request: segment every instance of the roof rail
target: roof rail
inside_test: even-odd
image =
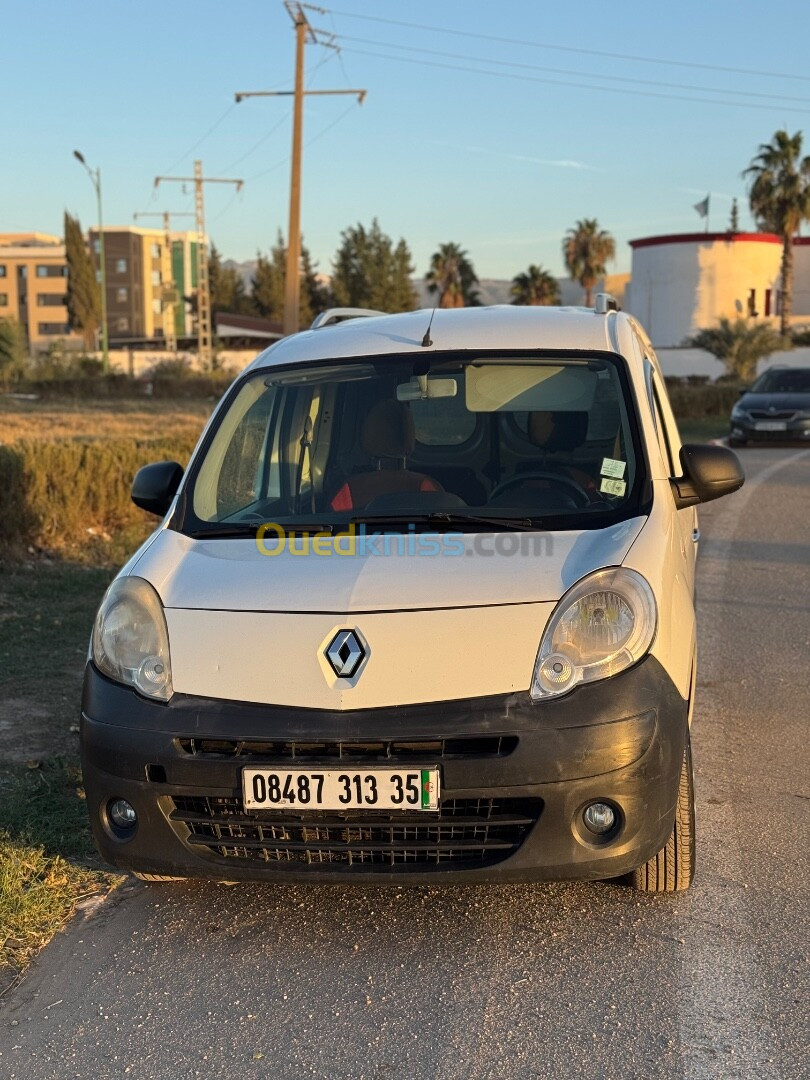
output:
[[[379,316],[387,314],[386,312],[370,309],[350,307],[337,307],[328,309],[315,317],[310,328],[315,329],[331,325],[335,325],[346,320],[357,318]]]
[[[619,311],[619,306],[615,298],[610,293],[597,293],[595,299],[595,314],[606,314],[610,311]]]

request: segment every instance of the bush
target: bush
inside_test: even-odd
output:
[[[692,381],[692,377],[683,378],[667,377],[666,381],[669,397],[677,420],[693,420],[714,417],[728,418],[732,408],[738,399],[743,384],[737,380],[697,383]]]
[[[185,465],[194,446],[194,439],[168,439],[154,440],[107,440],[97,443],[86,440],[22,441],[0,448],[0,555],[12,555],[27,547],[71,552],[76,558],[89,557],[96,559],[106,553],[112,561],[123,557],[153,529],[157,520],[135,507],[130,498],[130,486],[135,472],[143,465],[160,460],[178,460]]]

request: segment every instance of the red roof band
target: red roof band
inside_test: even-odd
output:
[[[683,243],[701,243],[722,241],[729,242],[745,242],[782,244],[782,238],[770,233],[697,232],[693,233],[672,234],[642,238],[628,241],[632,249],[644,247]],[[794,245],[803,245],[810,244],[810,237],[794,237]]]

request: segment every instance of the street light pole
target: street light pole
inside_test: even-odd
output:
[[[74,156],[85,168],[93,183],[97,195],[99,242],[100,277],[101,299],[101,332],[102,354],[102,368],[105,375],[109,372],[109,352],[107,318],[106,267],[102,209],[102,195],[100,167],[93,170],[89,167],[83,155],[78,150],[74,150]]]

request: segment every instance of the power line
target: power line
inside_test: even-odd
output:
[[[341,40],[377,46],[428,55],[476,62],[531,71],[541,71],[553,74],[629,83],[636,85],[660,87],[679,90],[706,92],[714,94],[724,94],[742,97],[758,97],[779,102],[790,101],[810,105],[810,99],[804,97],[748,91],[635,78],[631,76],[623,76],[548,67],[486,57],[454,53],[391,42],[340,35]]]
[[[324,136],[345,118],[349,113],[359,106],[359,102],[354,102],[336,118],[304,144],[304,149],[308,148],[314,143]],[[268,168],[252,176],[247,178],[246,183],[262,178],[291,161],[289,153],[284,158],[280,159]]]
[[[449,28],[390,19],[379,16],[365,15],[332,8],[331,13],[347,18],[381,23],[436,33],[441,33],[512,45],[526,46],[537,48],[652,64],[660,64],[673,66],[782,79],[790,79],[809,82],[810,76],[779,72],[733,67],[590,49],[529,40],[504,37]]]
[[[170,173],[185,160],[218,128],[236,107],[236,103],[231,103],[225,111],[207,130],[193,145],[168,168],[164,172]]]
[[[781,105],[772,105],[756,102],[727,101],[713,98],[670,94],[626,88],[582,83],[500,71],[488,71],[484,69],[393,55],[389,55],[362,49],[347,48],[343,51],[354,54],[419,65],[494,77],[588,90],[667,100],[719,105],[738,108],[766,110],[772,112],[777,108],[787,112],[810,113],[810,109],[800,109],[795,106]]]

